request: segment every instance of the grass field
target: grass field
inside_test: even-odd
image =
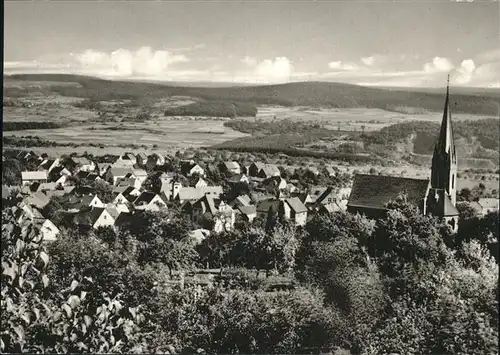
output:
[[[379,109],[353,108],[331,109],[321,109],[305,107],[289,107],[267,106],[262,106],[258,108],[257,119],[287,119],[301,121],[306,121],[322,123],[326,128],[334,130],[363,131],[363,125],[366,132],[375,131],[387,126],[397,123],[412,121],[421,121],[440,122],[443,114],[434,112],[422,114],[406,114],[386,111]],[[499,118],[494,116],[463,114],[453,114],[453,121],[466,120],[471,120],[489,118]]]
[[[194,120],[162,119],[155,122],[134,123],[130,122],[124,123],[110,123],[103,125],[76,125],[72,127],[55,129],[14,131],[4,132],[5,136],[37,136],[43,139],[63,143],[77,143],[83,145],[91,143],[112,146],[129,144],[144,145],[152,148],[155,144],[158,148],[165,149],[196,147],[208,146],[247,135],[223,126],[223,120]]]

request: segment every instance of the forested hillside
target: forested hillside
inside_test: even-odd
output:
[[[275,85],[228,87],[192,87],[170,86],[151,83],[116,81],[112,81],[80,76],[49,74],[11,75],[4,80],[13,79],[17,80],[61,82],[61,85],[48,85],[44,87],[24,88],[4,87],[4,96],[11,97],[27,94],[30,90],[39,92],[54,93],[66,96],[89,98],[101,101],[117,99],[158,98],[169,96],[187,96],[212,101],[247,102],[258,104],[270,104],[288,106],[306,106],[348,108],[375,108],[392,110],[396,107],[414,107],[432,111],[441,111],[443,106],[443,93],[435,93],[371,88],[354,85],[336,83],[316,82],[306,82]],[[490,115],[498,115],[500,102],[500,95],[485,90],[484,95],[475,95],[456,94],[452,95],[451,101],[453,112]],[[75,81],[79,86],[62,84]]]

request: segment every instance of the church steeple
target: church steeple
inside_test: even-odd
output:
[[[456,185],[457,159],[453,137],[451,114],[449,95],[449,74],[448,79],[446,95],[443,116],[439,135],[435,146],[432,160],[431,183],[431,187],[435,189],[443,189],[449,197],[454,206],[456,202]]]

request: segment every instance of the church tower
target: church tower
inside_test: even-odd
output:
[[[455,207],[456,203],[457,158],[453,136],[451,115],[449,97],[449,75],[448,80],[443,116],[439,135],[434,150],[432,161],[430,188],[428,200],[429,202],[428,211],[437,216],[442,217],[449,222],[455,232],[458,227],[458,212]]]

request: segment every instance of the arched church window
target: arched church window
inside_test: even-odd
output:
[[[452,218],[449,223],[451,226],[454,231],[455,229],[456,223],[455,218]]]

